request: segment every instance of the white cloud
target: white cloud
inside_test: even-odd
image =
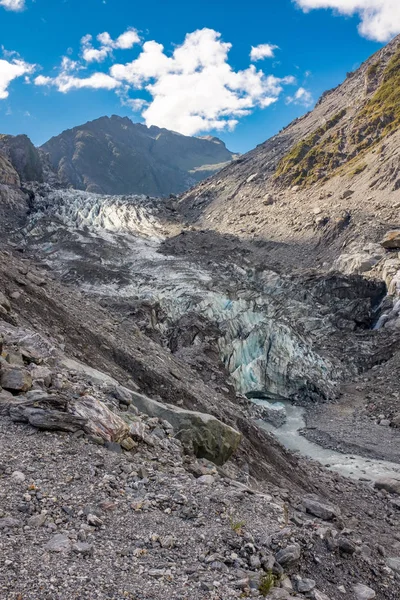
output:
[[[311,106],[314,102],[311,92],[302,87],[300,87],[293,96],[286,97],[286,104],[296,104],[306,106]]]
[[[294,77],[277,77],[265,74],[253,64],[243,70],[235,71],[228,62],[228,55],[232,44],[223,42],[219,33],[211,29],[201,29],[187,35],[183,43],[175,48],[171,54],[166,53],[163,46],[155,41],[148,41],[141,46],[141,51],[133,61],[123,64],[115,64],[106,72],[90,72],[91,63],[102,60],[116,48],[129,48],[140,40],[134,30],[127,30],[114,41],[107,32],[98,35],[99,48],[93,48],[91,35],[82,39],[84,61],[78,62],[68,57],[63,58],[58,74],[54,76],[39,75],[35,80],[36,86],[52,86],[62,93],[84,88],[115,90],[123,104],[131,107],[134,112],[139,112],[148,126],[155,125],[191,135],[212,130],[233,129],[240,118],[250,114],[257,108],[264,109],[277,101],[285,86],[296,84]]]
[[[22,76],[27,75],[33,72],[35,65],[31,65],[27,63],[21,59],[14,59],[10,61],[2,59],[0,59],[0,99],[6,99],[9,95],[8,88],[10,84],[13,80]]]
[[[278,49],[278,46],[269,44],[261,44],[257,46],[252,46],[250,54],[251,61],[255,62],[256,61],[262,60],[266,58],[273,58],[275,54],[275,50]]]
[[[81,41],[82,47],[82,53],[83,59],[87,62],[102,62],[110,55],[114,49],[131,49],[136,44],[140,44],[140,37],[135,29],[128,29],[115,40],[112,39],[108,32],[104,32],[100,34],[96,38],[100,45],[99,49],[94,47],[92,43],[93,37],[89,34],[83,37]]]
[[[341,14],[350,16],[358,14],[361,19],[359,30],[360,34],[365,37],[382,42],[387,41],[400,32],[400,0],[294,0],[299,7],[306,11],[313,9],[333,9]]]
[[[145,90],[150,94],[151,100],[141,113],[147,124],[168,128],[187,135],[191,135],[213,129],[234,129],[239,118],[249,114],[257,107],[264,108],[275,102],[283,90],[283,85],[295,83],[293,77],[279,78],[267,76],[253,65],[242,71],[234,71],[228,62],[228,54],[232,44],[222,42],[220,33],[210,29],[202,29],[187,35],[182,45],[176,47],[171,57],[166,54],[162,45],[154,41],[145,42],[138,58],[128,64],[115,64],[110,71],[111,76],[132,89]]]
[[[86,68],[78,62],[72,60],[68,57],[63,57],[59,74],[55,77],[50,77],[41,75],[35,78],[34,83],[38,86],[55,86],[59,92],[66,93],[72,90],[87,88],[92,89],[99,89],[114,90],[120,87],[121,83],[105,73],[101,72],[96,72],[86,77],[81,78],[76,76],[76,72]]]
[[[73,90],[86,88],[93,89],[100,89],[113,90],[121,86],[121,84],[109,75],[104,73],[99,72],[93,74],[89,77],[83,78],[76,77],[70,74],[62,73],[54,78],[43,76],[39,76],[35,78],[35,85],[40,86],[55,86],[58,91],[65,93]]]
[[[24,9],[25,7],[25,0],[0,0],[0,6],[4,7],[6,10],[15,11],[20,11]]]

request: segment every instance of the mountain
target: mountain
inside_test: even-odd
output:
[[[7,158],[17,172],[22,181],[32,181],[43,182],[44,178],[42,160],[40,154],[31,141],[26,135],[19,135],[15,136],[2,134],[0,137],[0,150]]]
[[[114,117],[103,117],[66,131],[46,142],[40,149],[46,153],[63,186],[99,193],[118,194],[143,194],[153,196],[166,196],[180,193],[201,180],[215,173],[235,158],[222,141],[214,137],[199,138],[186,136],[167,130],[133,123],[129,118]]]
[[[348,74],[346,80],[336,88],[323,94],[313,111],[296,120],[278,134],[225,168],[218,174],[184,194],[180,201],[180,207],[186,221],[219,231],[276,243],[271,253],[282,267],[330,264],[344,254],[357,253],[366,257],[366,262],[360,258],[360,270],[365,269],[374,259],[375,246],[386,227],[399,225],[398,209],[400,198],[400,36],[363,63],[357,71]]]

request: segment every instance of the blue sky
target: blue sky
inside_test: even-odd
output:
[[[0,0],[0,19],[2,55],[0,62],[0,133],[26,133],[38,145],[65,129],[104,115],[118,114],[134,120],[171,128],[187,134],[217,134],[234,151],[244,152],[264,141],[296,117],[309,110],[324,90],[336,86],[352,70],[400,30],[400,2],[396,0],[252,0],[247,3],[231,0],[152,0],[140,3],[130,0],[26,0],[23,10],[6,10],[22,8],[23,0]],[[360,7],[374,5],[374,15]]]

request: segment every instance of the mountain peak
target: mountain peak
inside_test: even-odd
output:
[[[132,122],[130,118],[113,115],[111,117],[105,116],[65,131],[44,144],[41,149],[47,153],[52,166],[58,174],[62,185],[99,193],[122,194],[142,194],[154,196],[165,196],[182,192],[217,171],[230,162],[236,156],[226,148],[225,144],[216,138],[201,138],[185,136],[166,129]]]

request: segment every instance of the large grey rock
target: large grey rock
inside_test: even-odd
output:
[[[326,504],[315,499],[311,497],[305,497],[303,500],[303,505],[307,513],[309,513],[323,520],[329,521],[336,517],[340,515],[340,509],[333,505]]]
[[[186,450],[195,454],[199,458],[205,458],[219,465],[224,464],[238,448],[242,436],[238,431],[214,417],[208,414],[182,409],[171,405],[163,404],[135,392],[131,392],[133,403],[139,411],[153,417],[157,417],[168,421],[174,429],[176,436],[182,443]]]
[[[386,561],[387,566],[398,574],[400,574],[400,558],[398,557],[390,557],[392,558],[388,558]]]
[[[78,416],[69,414],[65,412],[57,410],[48,410],[25,405],[21,403],[20,405],[11,405],[9,412],[10,416],[14,422],[25,422],[39,429],[71,432],[75,432],[83,428],[87,423],[86,419]]]
[[[354,586],[353,589],[355,597],[356,600],[371,600],[375,598],[376,598],[376,594],[374,590],[373,590],[367,586],[359,583]]]
[[[44,549],[53,552],[68,552],[71,548],[71,542],[67,535],[61,534],[55,534],[47,544],[45,544]]]
[[[391,493],[400,495],[400,479],[398,479],[387,477],[383,477],[385,478],[381,478],[375,482],[375,488],[381,490],[385,490]]]
[[[15,392],[25,392],[29,390],[32,386],[32,379],[29,373],[26,369],[17,367],[10,367],[4,368],[4,366],[1,372],[0,382],[2,387],[7,390]]]
[[[301,550],[299,544],[295,543],[295,544],[290,545],[283,549],[278,552],[275,557],[276,562],[283,567],[289,567],[297,563],[300,558],[301,554]]]

